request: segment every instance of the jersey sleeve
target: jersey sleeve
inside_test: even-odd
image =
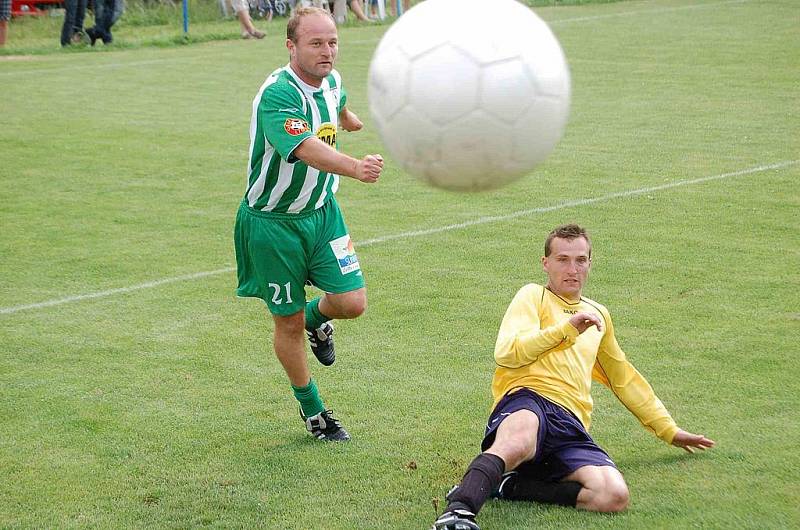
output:
[[[646,380],[628,360],[615,338],[613,325],[609,314],[605,311],[603,315],[607,328],[599,348],[592,375],[593,379],[608,387],[623,404],[633,413],[646,429],[669,444],[679,429],[671,416]]]
[[[542,287],[530,283],[518,291],[508,308],[501,324],[494,351],[495,362],[499,365],[508,368],[516,368],[533,363],[548,353],[565,349],[574,345],[579,332],[566,319],[551,326],[542,329],[539,314],[542,295]]]
[[[347,93],[343,85],[340,89],[340,99],[339,103],[338,112],[341,112],[342,109],[345,108],[347,100]]]
[[[313,135],[311,128],[303,112],[304,103],[299,93],[290,87],[283,87],[276,84],[265,91],[258,108],[258,113],[266,140],[284,160],[292,163],[298,160],[291,154],[304,140]]]

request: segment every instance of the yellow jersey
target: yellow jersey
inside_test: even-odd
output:
[[[583,297],[575,303],[560,297],[541,285],[529,284],[520,289],[508,307],[498,333],[494,355],[496,368],[492,384],[494,407],[505,394],[523,387],[527,387],[574,413],[588,431],[590,426],[593,403],[590,391],[593,379],[607,386],[626,407],[637,417],[644,427],[666,442],[671,443],[678,427],[649,384],[627,359],[615,338],[613,324],[608,310],[600,304]],[[581,334],[567,320],[577,312],[590,312],[600,315],[604,324],[602,333],[593,325]]]

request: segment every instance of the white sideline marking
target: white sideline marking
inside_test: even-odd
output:
[[[661,185],[614,193],[592,198],[574,200],[547,207],[541,207],[519,211],[499,216],[486,216],[473,220],[441,227],[384,236],[360,242],[357,246],[363,246],[402,238],[433,234],[488,223],[507,220],[538,213],[545,213],[570,207],[579,206],[658,191],[688,185],[760,172],[773,169],[779,169],[800,163],[800,160],[792,160],[768,165],[764,165],[733,172],[687,180],[677,181]]]
[[[681,180],[660,185],[609,194],[591,198],[573,200],[546,207],[533,208],[498,216],[484,216],[471,221],[442,226],[442,227],[392,234],[362,241],[358,243],[359,248],[388,241],[422,236],[451,231],[488,223],[508,220],[533,214],[550,212],[566,208],[591,204],[684,186],[690,185],[788,167],[800,163],[799,159],[754,167],[732,172],[686,180]],[[101,298],[137,291],[167,284],[213,276],[236,271],[234,266],[220,269],[166,278],[131,286],[51,300],[43,302],[0,308],[0,314],[10,314],[22,311],[50,307],[83,300]]]
[[[35,68],[0,72],[0,77],[8,77],[19,75],[45,73],[58,73],[76,70],[106,68],[114,68],[132,66],[140,66],[160,63],[187,62],[187,58],[164,58],[148,60],[97,64],[85,64],[66,66],[60,66],[52,68]],[[727,0],[722,2],[694,4],[651,9],[642,9],[589,16],[558,19],[548,21],[549,25],[565,23],[598,20],[617,17],[643,15],[709,7],[748,2],[753,0]],[[350,41],[350,44],[363,44],[373,42],[373,40],[362,40]]]
[[[49,307],[83,300],[107,297],[117,294],[122,294],[154,287],[166,284],[196,279],[226,273],[235,270],[232,266],[227,268],[172,277],[148,282],[132,286],[112,289],[98,292],[72,296],[43,302],[9,307],[0,309],[0,314],[9,314],[25,310]]]

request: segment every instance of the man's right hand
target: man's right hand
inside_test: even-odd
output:
[[[376,154],[374,155],[368,155],[357,162],[354,176],[357,180],[368,183],[373,183],[377,181],[382,171],[384,163],[381,155]]]
[[[570,324],[578,330],[579,334],[581,334],[593,325],[597,327],[598,331],[603,332],[603,323],[601,318],[597,314],[585,312],[578,312],[569,319]]]

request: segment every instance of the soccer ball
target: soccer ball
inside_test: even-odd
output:
[[[497,188],[527,173],[548,156],[562,136],[568,117],[570,101],[570,77],[564,53],[550,29],[532,10],[513,0],[426,0],[413,7],[390,27],[378,45],[370,64],[368,90],[370,112],[389,155],[407,171],[435,186],[451,190],[473,191]]]

